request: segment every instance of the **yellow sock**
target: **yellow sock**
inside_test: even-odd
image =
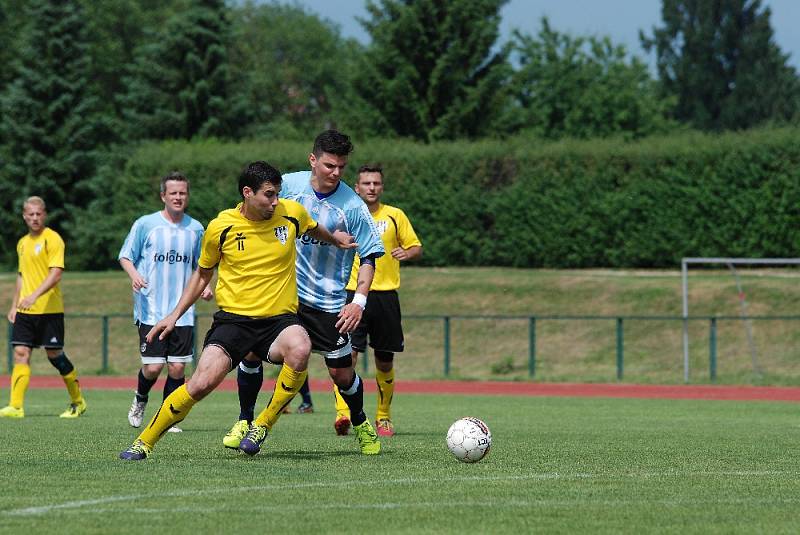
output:
[[[31,373],[29,364],[15,364],[12,371],[10,399],[10,405],[18,409],[23,408],[24,398],[26,392],[29,384]]]
[[[77,372],[74,368],[70,373],[62,376],[62,378],[66,386],[72,403],[77,403],[83,400],[80,387],[77,377]]]
[[[350,418],[350,411],[349,407],[341,395],[336,384],[333,385],[333,390],[335,398],[335,406],[337,418],[343,416]]]
[[[255,425],[266,426],[269,431],[275,423],[276,423],[284,409],[296,395],[303,384],[308,374],[307,369],[299,372],[292,369],[284,363],[276,380],[274,392],[266,408],[258,415],[254,421]]]
[[[182,421],[187,415],[196,402],[188,393],[185,383],[179,387],[166,398],[158,411],[145,428],[138,438],[147,445],[152,448],[156,443],[170,427]]]
[[[390,410],[395,385],[394,382],[394,368],[387,372],[376,370],[376,381],[379,395],[378,398],[378,406],[376,416],[376,420],[387,419],[391,419]]]

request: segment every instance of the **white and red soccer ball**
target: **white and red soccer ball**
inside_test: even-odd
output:
[[[473,417],[464,417],[454,422],[449,428],[446,439],[447,446],[451,453],[459,460],[463,462],[470,463],[478,462],[486,456],[490,449],[492,441],[491,433],[487,425],[480,419]]]

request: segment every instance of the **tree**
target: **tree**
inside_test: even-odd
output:
[[[508,111],[507,128],[512,131],[526,130],[544,138],[576,137],[580,138],[603,137],[620,134],[631,137],[640,137],[666,129],[670,123],[666,120],[669,102],[661,98],[645,64],[636,57],[629,58],[624,46],[612,44],[608,37],[574,37],[559,33],[551,28],[547,18],[542,18],[539,34],[535,38],[515,31],[513,37],[513,56],[516,67],[512,85],[514,104]]]
[[[747,128],[768,121],[786,121],[797,113],[800,102],[800,82],[794,69],[786,63],[788,58],[773,40],[769,8],[761,6],[761,0],[662,0],[663,27],[653,27],[653,34],[650,38],[640,32],[640,38],[647,51],[655,50],[659,74],[664,93],[676,97],[675,117],[698,128],[710,130]]]
[[[113,139],[111,131],[97,113],[98,99],[93,95],[90,77],[86,30],[80,5],[68,0],[31,0],[24,15],[31,23],[21,41],[19,56],[14,66],[14,78],[0,96],[0,107],[2,111],[0,161],[0,231],[3,243],[12,244],[24,228],[20,217],[22,202],[28,195],[40,195],[47,202],[51,220],[56,228],[64,228],[76,223],[72,218],[75,210],[89,202],[85,187],[86,181],[93,174],[98,153],[106,142]],[[12,246],[3,248],[0,261],[7,265],[12,262],[15,252]]]
[[[190,7],[169,19],[164,30],[152,35],[136,50],[134,63],[126,80],[127,91],[122,98],[124,117],[134,139],[146,138],[161,139],[235,135],[232,122],[240,108],[230,99],[230,75],[227,53],[230,32],[227,9],[224,0],[193,0]]]
[[[442,139],[473,138],[493,134],[493,126],[506,102],[505,84],[510,74],[507,46],[493,52],[499,34],[500,10],[505,0],[381,0],[380,5],[372,0],[368,0],[367,7],[372,19],[360,21],[373,40],[354,73],[351,93],[347,95],[350,114],[343,118],[359,130],[370,129],[375,133],[391,134],[427,141]]]
[[[322,129],[331,125],[331,95],[345,91],[347,86],[347,65],[362,52],[355,41],[343,39],[335,26],[308,12],[298,5],[265,4],[257,5],[249,1],[232,10],[234,37],[231,53],[231,70],[237,94],[242,97],[247,109],[245,132],[260,137],[281,136],[308,139]]]

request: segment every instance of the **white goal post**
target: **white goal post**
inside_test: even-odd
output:
[[[684,257],[681,262],[682,288],[683,346],[684,382],[689,383],[689,346],[688,323],[689,318],[688,295],[688,264],[724,264],[729,266],[736,276],[734,265],[800,265],[800,258],[737,258],[715,257]],[[748,339],[752,347],[752,335],[748,329]],[[742,291],[737,277],[737,287],[741,296]],[[742,312],[746,312],[745,304]]]

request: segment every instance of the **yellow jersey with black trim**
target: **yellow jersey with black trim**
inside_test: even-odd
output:
[[[17,242],[18,270],[22,280],[20,300],[32,294],[42,283],[47,277],[51,268],[64,268],[65,243],[57,232],[46,226],[38,236],[26,235]],[[22,311],[26,314],[39,314],[64,313],[63,299],[59,283],[58,283],[38,298],[30,309]]]
[[[415,232],[408,218],[402,210],[396,207],[379,203],[378,210],[371,213],[379,232],[386,254],[376,259],[375,274],[370,290],[381,291],[397,290],[400,286],[400,262],[391,255],[391,251],[398,247],[406,248],[422,245]],[[351,272],[350,279],[346,289],[353,291],[357,288],[357,275],[361,260],[356,255]]]
[[[300,203],[281,198],[271,218],[267,220],[253,221],[246,218],[240,213],[241,203],[235,208],[223,211],[209,223],[203,238],[201,254],[198,263],[201,268],[211,269],[218,265],[218,279],[215,293],[218,305],[223,311],[250,317],[269,317],[287,313],[296,313],[298,308],[298,295],[296,279],[296,253],[295,240],[305,232],[316,228],[317,224]]]

